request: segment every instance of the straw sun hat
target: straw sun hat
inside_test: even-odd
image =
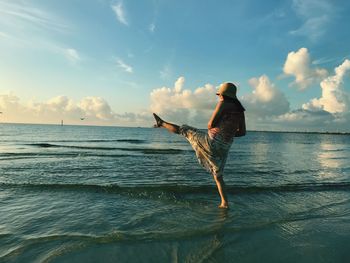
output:
[[[236,99],[237,87],[232,83],[227,82],[222,84],[221,84],[216,94],[217,95],[221,95]]]

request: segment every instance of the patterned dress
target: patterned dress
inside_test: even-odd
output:
[[[228,153],[234,138],[236,131],[238,130],[240,117],[244,112],[223,112],[222,115],[215,128],[210,129],[206,132],[187,125],[182,125],[180,128],[180,132],[190,143],[196,154],[196,156],[200,164],[215,177],[219,177],[223,176],[224,167],[226,162]]]

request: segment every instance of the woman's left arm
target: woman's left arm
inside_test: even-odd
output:
[[[212,114],[211,118],[208,123],[208,129],[214,128],[216,125],[222,113],[224,107],[224,103],[223,101],[219,101],[217,104],[215,109],[213,113]]]

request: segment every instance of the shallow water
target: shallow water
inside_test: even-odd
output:
[[[217,209],[219,198],[210,175],[199,166],[193,152],[185,139],[161,129],[102,127],[40,125],[19,125],[1,124],[0,129],[0,262],[231,262],[348,262],[350,258],[349,246],[350,236],[350,135],[340,135],[254,132],[234,141],[225,171],[225,179],[229,194],[231,209],[227,211]]]

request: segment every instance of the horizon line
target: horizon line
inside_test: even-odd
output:
[[[133,126],[113,125],[104,125],[84,124],[65,124],[61,125],[60,123],[55,124],[49,123],[23,123],[17,122],[19,123],[13,122],[0,122],[0,126],[1,124],[10,125],[42,125],[63,126],[75,126],[106,127],[127,128],[153,128],[153,126]],[[247,130],[247,132],[257,132],[278,133],[292,133],[313,134],[321,134],[340,135],[350,135],[350,131],[306,131],[308,130],[300,131],[276,130]],[[201,129],[203,128],[198,128]]]

